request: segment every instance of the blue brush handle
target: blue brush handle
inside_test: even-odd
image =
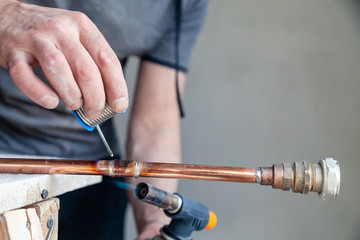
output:
[[[95,128],[87,124],[81,119],[76,110],[72,110],[73,113],[82,126],[88,131],[93,131],[94,129]]]
[[[95,127],[93,127],[85,123],[78,114],[79,113],[75,110],[72,110],[73,113],[77,119],[84,128],[89,131],[93,131]],[[126,113],[127,110],[125,110],[121,113],[123,114]]]

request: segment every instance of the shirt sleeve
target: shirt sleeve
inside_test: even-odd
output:
[[[166,31],[164,35],[155,46],[155,47],[146,54],[143,59],[176,69],[178,67],[179,71],[187,72],[191,53],[196,41],[196,39],[204,23],[208,6],[208,0],[177,0],[180,1],[181,7],[175,7],[175,12],[173,21],[174,23],[170,25],[171,27]],[[179,48],[177,61],[176,50],[177,46]],[[176,39],[178,36],[178,44],[176,44]],[[179,20],[177,20],[176,16],[180,16]]]

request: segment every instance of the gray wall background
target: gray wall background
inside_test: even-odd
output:
[[[360,239],[360,174],[360,94],[360,10],[358,1],[340,0],[285,1],[281,0],[229,0],[211,2],[206,25],[199,38],[193,53],[185,97],[186,118],[183,122],[183,162],[188,163],[253,167],[270,166],[274,163],[301,161],[317,162],[323,157],[333,157],[340,161],[342,177],[340,196],[333,201],[322,201],[313,193],[306,196],[250,184],[180,180],[180,192],[205,204],[217,214],[219,220],[216,229],[193,234],[195,239],[279,239],[312,239],[351,240]],[[129,87],[133,89],[138,59],[132,59],[126,73]],[[132,239],[136,236],[132,217],[128,214],[126,239]],[[127,117],[118,117],[120,135],[125,136]]]

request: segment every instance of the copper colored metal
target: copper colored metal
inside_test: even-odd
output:
[[[0,173],[7,173],[40,174],[74,174],[97,175],[103,175],[117,177],[143,177],[166,178],[192,179],[201,180],[220,181],[239,182],[256,183],[256,168],[233,167],[221,166],[198,165],[186,164],[164,163],[158,163],[140,162],[132,160],[100,160],[96,161],[82,160],[32,159],[0,159]]]
[[[12,158],[8,159],[0,159],[0,173],[37,174],[101,174],[96,170],[96,165],[94,161],[76,161],[66,160],[44,159],[19,159]]]
[[[162,163],[140,162],[140,177],[150,177],[173,178],[188,179],[205,180],[220,181],[239,182],[256,183],[256,168],[235,167],[221,166],[199,165],[180,164]]]
[[[261,168],[261,183],[259,184],[264,185],[273,185],[273,168],[271,167],[265,167]]]
[[[284,180],[284,168],[282,164],[274,164],[273,167],[273,186],[274,189],[281,189],[283,188]]]
[[[324,199],[328,199],[336,197],[339,193],[340,185],[340,168],[338,162],[330,157],[322,160],[316,164],[310,164],[307,162],[294,162],[292,165],[288,163],[280,164],[275,164],[271,167],[250,168],[238,167],[202,165],[147,162],[141,162],[133,160],[101,160],[95,161],[87,160],[41,159],[0,158],[0,173],[47,174],[67,174],[102,175],[116,177],[136,177],[170,178],[219,181],[253,183],[259,183],[262,185],[270,185],[276,189],[289,190],[290,188],[295,192],[305,194],[311,191],[318,192],[320,197]]]

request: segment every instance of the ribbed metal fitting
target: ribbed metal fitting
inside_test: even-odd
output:
[[[117,114],[117,113],[113,111],[107,103],[106,102],[105,107],[103,113],[101,116],[95,119],[91,120],[86,117],[84,113],[83,107],[77,110],[76,111],[78,115],[81,119],[83,122],[92,127],[94,127],[111,118],[115,115]]]
[[[322,169],[322,180],[323,178],[321,191],[319,194],[320,197],[325,200],[331,199],[336,197],[339,195],[340,187],[340,167],[338,161],[337,161],[332,158],[326,158],[324,159],[319,161],[319,163]]]

